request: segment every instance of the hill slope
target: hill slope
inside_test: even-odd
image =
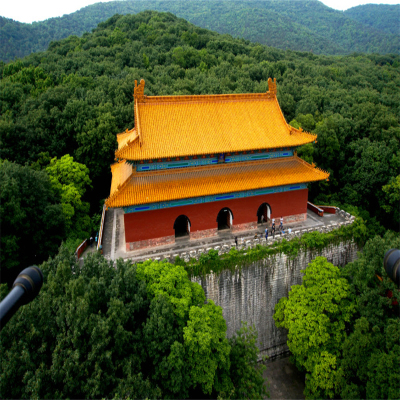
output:
[[[400,164],[400,129],[398,112],[400,105],[400,55],[355,54],[343,56],[329,56],[281,50],[215,33],[195,26],[171,14],[146,11],[140,14],[113,17],[102,23],[91,33],[52,42],[46,52],[33,54],[9,64],[0,64],[0,122],[2,158],[22,164],[39,163],[47,157],[61,157],[67,153],[88,167],[93,184],[92,205],[109,195],[110,164],[114,161],[116,134],[134,126],[132,99],[134,79],[146,79],[145,93],[149,95],[181,95],[262,92],[267,90],[267,77],[276,77],[281,108],[288,122],[318,134],[318,143],[299,150],[299,154],[331,173],[330,180],[310,187],[310,200],[334,204],[338,202],[350,204],[369,211],[388,227],[396,225],[396,177]],[[376,221],[371,220],[369,227],[377,234]],[[388,193],[381,190],[385,185]]]
[[[35,51],[45,50],[50,42],[73,35],[80,35],[95,28],[99,22],[103,21],[115,14],[125,14],[136,13],[149,9],[170,12],[201,27],[279,48],[313,52],[317,54],[343,54],[355,52],[399,53],[400,45],[400,36],[390,33],[382,32],[360,22],[348,17],[344,13],[334,10],[315,0],[293,1],[260,0],[256,1],[179,0],[175,1],[159,0],[138,0],[134,1],[118,1],[91,5],[71,14],[31,24],[23,24],[0,16],[0,52],[2,61],[6,61],[23,56]]]
[[[393,5],[381,4],[367,4],[347,9],[344,13],[346,16],[364,24],[372,27],[377,30],[391,34],[400,35],[400,4]]]

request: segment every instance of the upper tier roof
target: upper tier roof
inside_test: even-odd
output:
[[[299,146],[316,140],[316,136],[294,128],[287,124],[283,115],[276,97],[276,83],[269,79],[269,91],[265,93],[185,96],[144,96],[144,80],[135,86],[135,128],[122,134],[115,156],[120,159],[141,160],[181,157],[208,154],[234,152]]]
[[[112,181],[110,197],[106,201],[107,207],[121,207],[212,195],[301,183],[305,183],[328,179],[329,174],[309,164],[296,156],[279,159],[234,163],[200,167],[184,168],[177,170],[168,170],[145,172],[135,172],[131,165],[125,161],[117,163],[112,166]]]

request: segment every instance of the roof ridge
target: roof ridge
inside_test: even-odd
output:
[[[134,95],[134,101],[138,103],[171,102],[178,102],[181,100],[185,102],[206,100],[210,101],[238,99],[247,99],[262,98],[269,99],[276,98],[277,88],[276,79],[275,77],[273,82],[271,78],[268,79],[268,91],[260,93],[241,93],[219,94],[182,95],[152,96],[144,95],[145,80],[141,78],[139,85],[137,84],[137,80],[135,80]]]
[[[120,156],[126,148],[130,147],[131,143],[135,142],[139,137],[140,140],[140,138],[137,132],[136,127],[135,127],[128,131],[128,130],[124,132],[117,134],[117,143],[118,141],[118,136],[121,135],[136,134],[133,138],[131,138],[124,143],[123,143],[122,147],[117,149],[115,152],[115,158],[124,158]]]
[[[261,93],[242,93],[220,94],[212,94],[190,95],[183,95],[175,96],[171,95],[163,96],[144,96],[144,101],[138,103],[142,104],[151,103],[166,103],[195,102],[202,102],[206,101],[210,102],[223,101],[246,100],[265,99],[263,100],[273,99],[275,96],[267,92]]]
[[[301,158],[297,156],[297,152],[295,150],[293,158],[297,159],[298,160],[305,165],[310,168],[320,171],[325,174],[327,174],[327,177],[331,176],[329,172],[318,167],[316,165],[314,162],[311,164]]]
[[[132,172],[125,180],[122,184],[119,184],[113,193],[110,193],[110,195],[105,201],[106,206],[108,209],[108,206],[109,202],[113,200],[115,197],[119,196],[126,187],[128,184],[128,180],[129,182],[135,172],[135,170],[131,167],[132,168]],[[112,173],[114,173],[115,168],[119,166],[122,166],[122,164],[127,164],[127,163],[124,159],[123,161],[119,161],[113,164],[110,165]]]

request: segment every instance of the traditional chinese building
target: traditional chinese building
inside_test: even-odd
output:
[[[308,194],[307,183],[328,179],[329,174],[302,160],[296,154],[296,147],[316,141],[316,136],[288,125],[283,115],[276,97],[276,80],[268,79],[269,91],[265,93],[249,94],[174,96],[144,96],[145,81],[141,80],[139,86],[135,80],[134,99],[135,128],[117,135],[118,147],[115,154],[117,162],[111,166],[112,180],[110,196],[105,202],[108,208],[123,208],[124,214],[126,249],[130,250],[174,242],[176,237],[188,236],[192,239],[217,235],[220,230],[230,230],[234,232],[255,229],[259,223],[283,216],[284,223],[306,220]]]

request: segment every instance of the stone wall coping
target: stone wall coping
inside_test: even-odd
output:
[[[287,231],[284,235],[280,233],[275,234],[275,239],[271,236],[269,236],[267,243],[264,238],[242,239],[238,241],[238,246],[233,243],[228,243],[219,245],[212,247],[206,247],[188,251],[184,250],[181,252],[170,253],[162,256],[164,260],[174,261],[178,256],[188,262],[190,258],[194,258],[198,260],[201,254],[207,253],[211,250],[216,250],[220,254],[228,252],[230,248],[236,248],[240,250],[248,248],[254,248],[258,244],[268,245],[269,246],[275,243],[280,243],[283,238],[290,240],[296,237],[301,237],[303,234],[315,231],[322,233],[327,233],[343,226],[351,225],[355,221],[355,217],[337,207],[337,213],[344,217],[346,221],[330,224],[323,226],[318,226],[310,228],[305,228],[293,230],[290,235]],[[142,260],[135,257],[130,258],[131,260],[135,259],[135,262],[141,262],[151,258],[144,256]],[[160,260],[160,257],[156,257],[155,260]]]

